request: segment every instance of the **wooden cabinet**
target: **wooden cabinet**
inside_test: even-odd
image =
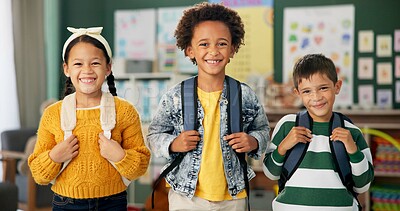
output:
[[[349,117],[354,123],[357,126],[364,131],[368,131],[365,129],[373,129],[389,135],[399,142],[400,142],[400,110],[337,110]],[[369,192],[360,195],[359,199],[365,210],[373,210],[373,201],[370,196],[373,194],[374,188],[381,184],[391,184],[399,194],[400,192],[400,172],[395,172],[375,171],[375,177]],[[264,174],[262,170],[262,162],[256,161],[252,165],[257,174],[256,178],[251,181],[251,187],[257,189],[273,190],[273,186],[278,182],[269,180]],[[292,109],[266,109],[266,113],[271,127],[271,134],[276,124],[284,115],[298,112],[298,110]],[[365,138],[370,146],[375,146],[374,140],[376,135],[367,133],[364,133]],[[371,147],[373,159],[375,159],[376,154],[376,150]],[[380,168],[379,166],[375,166],[375,170]],[[399,186],[399,190],[395,188]]]

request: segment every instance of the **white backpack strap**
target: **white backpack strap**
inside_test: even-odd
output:
[[[111,139],[111,130],[114,129],[116,122],[116,113],[115,106],[114,97],[111,93],[103,92],[100,104],[100,120],[102,129],[104,134],[106,138]],[[131,182],[131,181],[121,175],[121,177],[125,185],[128,186]],[[108,160],[112,165],[113,167],[117,169],[115,163],[109,160]]]
[[[101,99],[100,106],[100,119],[102,130],[104,131],[104,135],[109,139],[111,139],[111,130],[115,127],[116,121],[116,115],[114,98],[112,94],[110,93],[103,92]]]
[[[63,99],[61,109],[61,114],[60,118],[61,122],[61,128],[64,132],[64,140],[65,140],[72,135],[72,132],[76,125],[76,102],[75,93],[71,93],[73,94],[68,95]],[[61,168],[58,174],[57,175],[50,183],[54,184],[56,180],[56,179],[66,167],[69,163],[72,160],[68,160],[63,163]]]

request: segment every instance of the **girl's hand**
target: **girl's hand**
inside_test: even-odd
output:
[[[78,151],[79,147],[77,138],[73,135],[69,136],[66,140],[62,141],[53,147],[53,148],[49,153],[50,158],[55,162],[58,163],[62,163],[75,157],[78,155]]]
[[[300,142],[303,143],[311,142],[312,135],[310,130],[308,128],[300,126],[296,126],[298,127],[293,127],[286,137],[285,137],[279,145],[277,149],[279,154],[281,155],[285,155],[287,152],[289,150],[295,146],[296,144]]]
[[[348,130],[344,128],[338,127],[339,128],[335,128],[332,132],[332,136],[331,134],[330,139],[332,141],[341,141],[344,145],[346,149],[347,153],[352,154],[356,152],[357,151],[357,147],[355,143],[349,130]]]
[[[115,141],[111,139],[107,139],[102,132],[99,135],[100,138],[98,142],[99,142],[100,152],[101,156],[105,158],[110,161],[114,162],[118,162],[122,160],[125,156],[126,155],[125,151],[118,142]]]
[[[197,144],[200,140],[200,134],[195,130],[188,130],[190,131],[185,131],[180,134],[179,135],[179,136],[174,139],[170,146],[170,151],[173,152],[187,152],[196,148]]]
[[[258,141],[252,136],[251,136],[244,132],[238,132],[240,133],[235,133],[228,135],[222,138],[226,141],[228,141],[228,143],[232,148],[234,150],[239,153],[249,152],[254,150],[258,148]]]

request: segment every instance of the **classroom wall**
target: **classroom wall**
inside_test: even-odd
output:
[[[399,11],[400,5],[400,1],[396,0],[383,0],[379,1],[373,0],[321,0],[317,1],[313,0],[304,0],[300,1],[296,0],[288,0],[282,1],[276,0],[274,4],[274,48],[275,80],[282,82],[282,69],[283,29],[283,9],[289,7],[298,7],[336,5],[353,4],[355,7],[354,50],[354,63],[353,61],[354,76],[353,80],[354,86],[354,102],[358,104],[358,85],[371,84],[375,87],[375,100],[377,99],[376,92],[377,89],[393,89],[393,94],[392,98],[393,102],[393,108],[400,109],[400,103],[395,103],[395,83],[396,79],[394,74],[395,62],[395,56],[400,56],[400,52],[395,52],[393,47],[391,57],[377,57],[376,52],[376,46],[374,51],[370,53],[360,53],[358,50],[358,31],[363,30],[374,30],[374,40],[376,45],[376,37],[379,35],[392,35],[392,43],[394,40],[394,30],[400,29],[400,15]],[[378,85],[376,79],[376,71],[375,71],[373,80],[357,80],[358,68],[358,57],[372,57],[374,61],[374,68],[376,68],[376,64],[382,62],[391,62],[392,64],[393,83],[390,85]],[[398,77],[396,81],[400,81]]]

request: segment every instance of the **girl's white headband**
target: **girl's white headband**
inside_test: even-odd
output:
[[[108,43],[103,36],[99,35],[102,31],[103,27],[80,28],[78,29],[71,27],[67,27],[68,30],[73,33],[66,41],[63,47],[62,58],[64,61],[65,52],[67,47],[70,43],[71,41],[80,36],[85,35],[92,37],[96,39],[101,42],[104,46],[111,61],[112,57],[112,52],[110,47]]]

